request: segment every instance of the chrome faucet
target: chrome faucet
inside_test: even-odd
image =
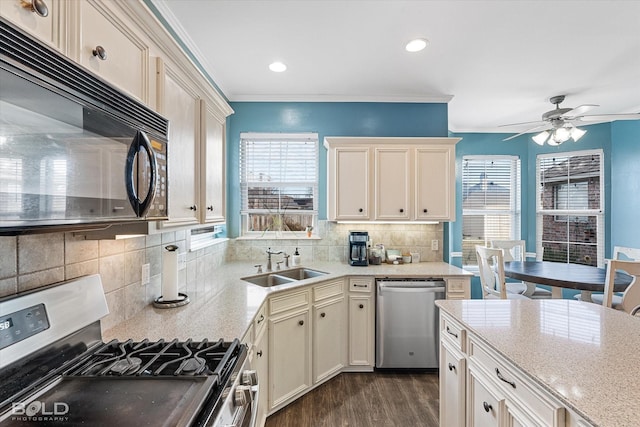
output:
[[[270,246],[266,252],[268,255],[268,257],[266,269],[267,272],[271,272],[272,270],[272,266],[271,255],[274,254],[282,254],[283,252],[284,251],[272,252]]]

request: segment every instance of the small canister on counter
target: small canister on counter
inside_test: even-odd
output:
[[[380,254],[380,250],[377,248],[369,248],[369,257],[368,255],[370,265],[379,265],[382,263],[382,259]]]

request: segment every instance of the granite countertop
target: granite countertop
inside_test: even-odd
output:
[[[147,338],[151,340],[176,338],[180,340],[191,338],[195,340],[224,338],[225,339],[242,338],[247,330],[261,305],[269,295],[345,276],[398,277],[431,277],[472,276],[469,272],[443,262],[425,262],[396,265],[388,264],[354,267],[345,263],[329,262],[308,263],[302,266],[329,273],[318,277],[266,288],[239,279],[256,274],[255,262],[230,262],[217,269],[215,277],[210,278],[211,281],[224,282],[224,286],[199,286],[205,291],[189,294],[190,303],[182,307],[167,309],[159,309],[149,305],[131,318],[103,332],[103,341],[114,339],[124,340],[128,339],[139,340]],[[214,293],[205,289],[223,289]]]
[[[580,301],[555,299],[551,300],[469,300],[461,301],[443,300],[435,302],[445,312],[457,319],[470,331],[517,366],[534,381],[594,425],[618,427],[639,425],[640,416],[640,318],[633,317],[623,312]]]

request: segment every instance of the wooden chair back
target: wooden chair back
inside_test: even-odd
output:
[[[491,295],[503,299],[507,299],[505,282],[503,249],[492,248],[476,245],[476,254],[479,270],[480,279],[483,290],[483,298]]]
[[[494,240],[490,242],[492,248],[496,248],[503,249],[504,253],[503,257],[505,262],[516,261],[526,261],[526,245],[524,240]]]
[[[640,261],[640,249],[636,248],[625,247],[619,246],[614,246],[613,257],[611,257],[615,260],[625,260]]]
[[[612,306],[614,284],[616,271],[621,271],[633,277],[631,284],[625,290],[622,295],[622,302],[621,307],[624,311],[633,315],[637,310],[640,305],[640,280],[638,280],[640,276],[640,261],[632,261],[618,260],[614,259],[609,261],[609,263],[606,274],[605,286],[603,300],[603,306],[608,307]]]

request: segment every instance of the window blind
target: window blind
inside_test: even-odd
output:
[[[463,221],[462,226],[463,242],[462,246],[463,258],[463,266],[476,266],[475,245],[488,245],[491,240],[503,240],[520,239],[521,194],[520,181],[520,159],[514,156],[464,156],[463,161],[462,184]]]
[[[539,155],[537,161],[537,242],[538,252],[544,252],[543,260],[551,261],[602,266],[604,261],[604,217],[602,208],[604,197],[603,185],[602,150],[585,151]]]
[[[308,226],[313,226],[317,216],[318,170],[318,134],[242,134],[240,148],[241,215],[243,219],[243,228],[245,232],[258,231],[276,231],[280,232],[295,231],[303,231]]]

